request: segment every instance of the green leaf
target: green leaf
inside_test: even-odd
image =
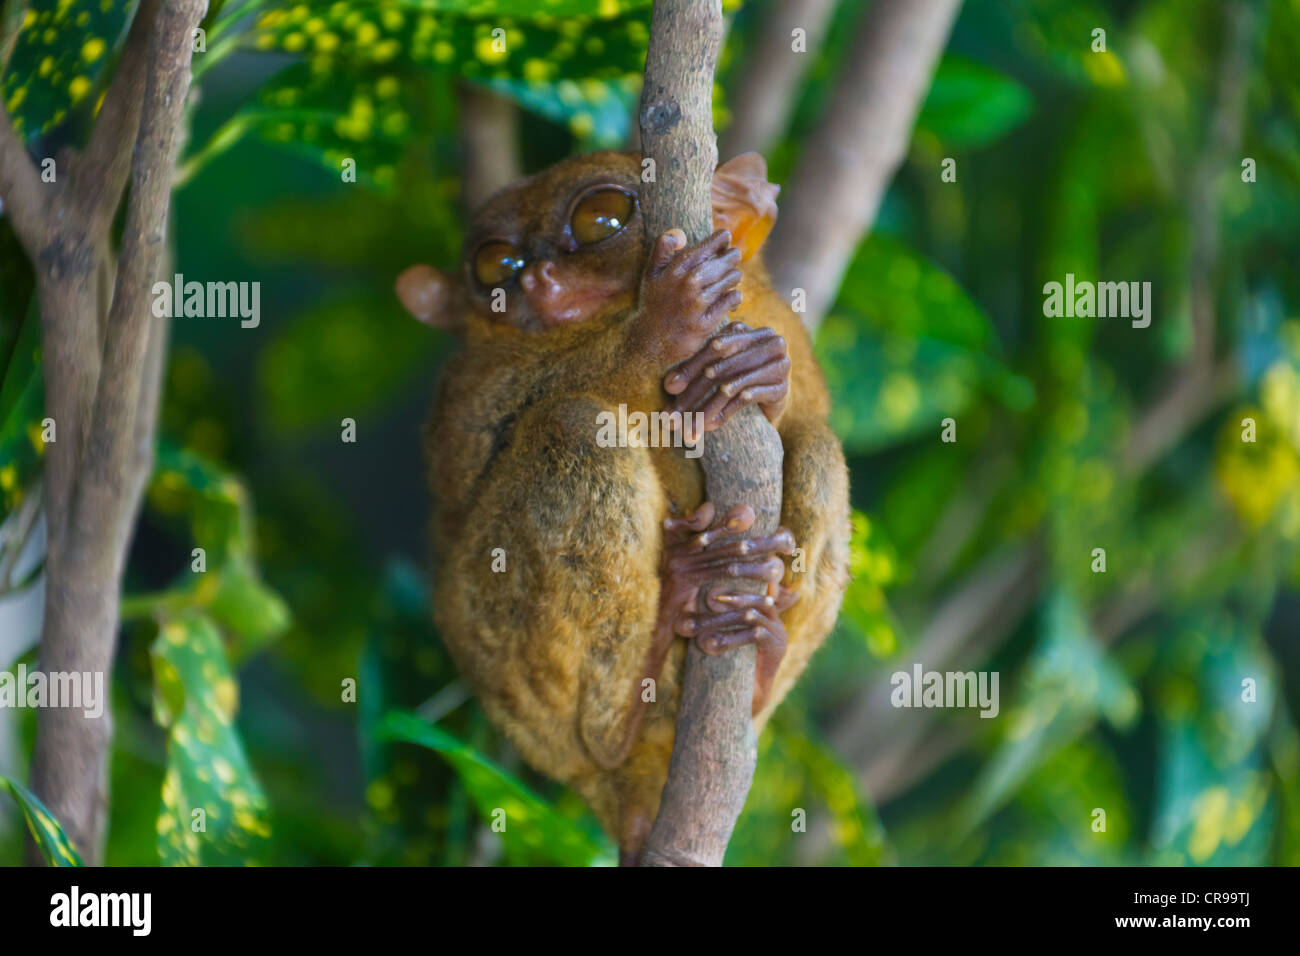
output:
[[[84,863],[54,816],[34,794],[16,782],[0,776],[0,789],[8,792],[17,803],[23,814],[30,832],[43,857],[49,865],[60,867],[81,867]]]
[[[405,62],[442,69],[476,79],[513,78],[550,83],[566,76],[616,79],[642,70],[648,37],[648,18],[643,10],[610,19],[582,17],[519,19],[508,16],[473,17],[413,8],[395,0],[374,0],[368,3],[316,2],[263,13],[250,41],[256,49],[305,55],[321,70],[338,69],[338,61],[379,65]]]
[[[566,127],[578,139],[580,150],[621,148],[627,140],[630,123],[640,92],[640,77],[634,73],[617,80],[563,80],[553,83],[533,82],[511,79],[489,80],[486,85],[494,91],[515,101],[524,108]]]
[[[955,56],[945,56],[938,67],[931,88],[917,120],[917,129],[937,137],[945,147],[960,150],[976,149],[989,145],[1023,123],[1032,111],[1033,101],[1027,89],[1009,77],[987,66]]]
[[[287,606],[280,596],[262,582],[252,564],[245,556],[238,555],[223,563],[219,571],[218,588],[208,609],[213,617],[232,637],[231,657],[236,660],[242,659],[279,637],[290,626],[291,616]]]
[[[40,354],[39,314],[34,296],[13,347],[0,389],[0,523],[16,507],[40,470],[44,444],[41,439],[41,427],[44,405],[43,377]]]
[[[248,132],[268,142],[287,149],[321,165],[337,176],[342,172],[344,160],[354,160],[357,180],[380,190],[390,190],[396,183],[396,165],[414,129],[413,117],[421,110],[419,94],[427,80],[419,71],[405,64],[350,65],[346,70],[322,67],[323,61],[296,64],[276,75],[261,89],[255,101],[238,113],[222,134],[229,142]],[[224,149],[224,142],[207,149]]]
[[[73,108],[91,104],[104,65],[109,62],[127,23],[128,0],[34,0],[30,4],[8,68],[0,87],[0,94],[12,117],[15,128],[26,136],[47,132],[62,123]]]
[[[941,418],[957,414],[975,399],[977,386],[985,388],[1006,405],[1019,411],[1033,402],[1033,390],[1028,381],[1006,369],[998,357],[1000,347],[988,317],[949,275],[894,240],[877,234],[864,242],[848,271],[836,306],[821,326],[815,346],[833,396],[831,423],[850,453],[873,450],[929,428],[938,429]]]
[[[459,774],[480,814],[488,821],[503,821],[505,828],[501,833],[507,857],[513,865],[544,864],[586,866],[612,863],[609,848],[592,832],[564,817],[509,773],[472,747],[438,727],[427,723],[414,714],[400,711],[388,714],[378,728],[379,739],[414,743],[436,751],[449,761]]]
[[[177,584],[164,593],[126,596],[121,604],[123,617],[170,614],[199,611],[222,627],[229,640],[230,659],[239,661],[281,635],[291,625],[291,615],[285,602],[262,582],[253,557],[254,531],[251,505],[243,483],[198,455],[163,441],[159,446],[150,496],[155,509],[164,513],[182,513],[189,519],[195,544],[205,550],[204,571],[195,571],[192,562],[180,573]]]
[[[158,824],[159,860],[165,865],[230,865],[259,863],[267,856],[269,831],[266,800],[234,726],[238,694],[217,629],[207,618],[194,614],[183,614],[163,625],[150,649],[154,673],[154,720],[168,731],[167,759]]]
[[[996,335],[988,316],[949,274],[895,239],[877,233],[863,242],[846,274],[838,299],[839,308],[861,315],[875,328],[918,337],[922,336],[971,350],[984,350],[998,347]]]

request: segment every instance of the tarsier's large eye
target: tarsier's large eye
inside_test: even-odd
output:
[[[525,266],[525,261],[514,246],[504,241],[491,241],[481,246],[475,254],[474,263],[475,278],[486,287],[495,287],[505,282]]]
[[[597,242],[619,231],[627,225],[634,211],[634,198],[620,189],[610,188],[595,191],[584,197],[577,205],[573,213],[570,226],[573,238],[581,245]]]

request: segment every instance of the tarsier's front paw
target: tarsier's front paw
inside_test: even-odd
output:
[[[656,349],[666,366],[674,365],[695,353],[726,315],[740,306],[741,253],[730,246],[730,232],[719,230],[695,246],[687,248],[685,235],[679,230],[670,230],[659,237],[653,246],[641,287],[641,333]]]
[[[754,710],[760,709],[787,645],[787,636],[779,615],[798,601],[798,593],[780,585],[786,567],[779,555],[793,553],[795,542],[790,530],[782,527],[769,537],[743,538],[755,520],[753,509],[740,505],[716,520],[714,506],[706,501],[690,517],[666,519],[661,607],[677,635],[695,639],[702,652],[714,655],[751,643],[758,648]],[[766,586],[757,594],[737,589],[733,580],[716,583],[723,578],[739,578],[760,582]],[[707,611],[698,609],[699,589],[712,583],[707,596]]]
[[[791,364],[784,338],[769,328],[753,329],[741,322],[731,322],[692,357],[665,377],[664,388],[677,397],[671,410],[683,413],[702,413],[705,431],[711,431],[719,427],[745,405],[758,404],[769,420],[775,422],[783,410],[788,396]]]

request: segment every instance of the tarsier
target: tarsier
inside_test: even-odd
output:
[[[775,220],[777,187],[767,182],[763,158],[749,153],[719,166],[712,185],[714,234],[690,248],[680,229],[647,240],[638,209],[641,157],[632,153],[603,152],[569,159],[500,191],[476,211],[465,241],[461,275],[413,265],[397,279],[398,296],[417,319],[464,334],[465,346],[446,371],[425,438],[434,503],[435,617],[440,634],[492,720],[534,768],[571,786],[584,797],[629,862],[637,857],[655,816],[670,760],[687,637],[711,655],[751,642],[758,648],[753,715],[759,731],[832,627],[848,577],[848,483],[842,449],[826,422],[830,401],[807,334],[793,310],[771,288],[758,253]],[[755,514],[745,505],[722,515],[705,500],[702,466],[681,447],[608,447],[598,440],[598,415],[615,411],[702,413],[706,434],[747,404],[757,404],[778,430],[784,446],[782,526],[770,536],[745,539]],[[758,594],[736,590],[735,578],[763,582]],[[733,321],[713,336],[726,312]]]

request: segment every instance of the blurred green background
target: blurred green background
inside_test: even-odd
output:
[[[853,478],[854,576],[837,629],[761,739],[757,778],[727,857],[730,864],[1295,864],[1300,861],[1300,228],[1300,2],[967,0],[935,77],[904,163],[817,339]],[[175,319],[156,472],[131,555],[114,689],[110,863],[430,864],[611,863],[616,855],[575,796],[529,772],[496,734],[459,680],[430,623],[420,428],[452,339],[409,320],[392,295],[393,277],[411,262],[453,263],[461,229],[455,84],[466,76],[520,102],[528,171],[580,150],[623,143],[645,51],[648,3],[559,0],[540,21],[523,0],[213,4],[174,212],[175,269],[191,280],[260,281],[262,320]],[[131,4],[34,2],[0,91],[36,156],[81,139]],[[39,474],[40,387],[30,270],[0,218],[0,496],[11,528]],[[768,156],[773,181],[786,180],[825,103],[866,4],[845,1],[811,64],[789,128]],[[1044,318],[1041,287],[1069,273],[1093,280],[1151,281],[1155,300],[1150,329],[1116,319]],[[932,670],[998,670],[1001,711],[892,709],[889,676],[917,661]],[[32,662],[30,599],[40,559],[0,594],[0,670]],[[729,90],[767,5],[736,5],[719,76],[715,123],[725,128]],[[0,711],[0,776],[25,781],[34,721],[31,710]],[[1218,366],[1196,378],[1192,317],[1202,307],[1214,317]],[[1232,70],[1244,86],[1239,145],[1214,132]],[[21,861],[22,814],[0,804],[0,864]],[[192,838],[185,806],[210,808],[207,840]],[[513,52],[498,60],[485,39],[501,25]],[[343,156],[358,159],[359,183],[339,182]],[[207,573],[191,574],[191,548],[206,548]],[[356,420],[356,443],[339,441],[342,418]],[[940,181],[943,158],[957,159],[957,182]],[[508,810],[504,835],[488,825],[495,807]],[[1106,30],[1107,52],[1092,52],[1094,28]],[[956,443],[939,440],[947,417],[956,420]]]

